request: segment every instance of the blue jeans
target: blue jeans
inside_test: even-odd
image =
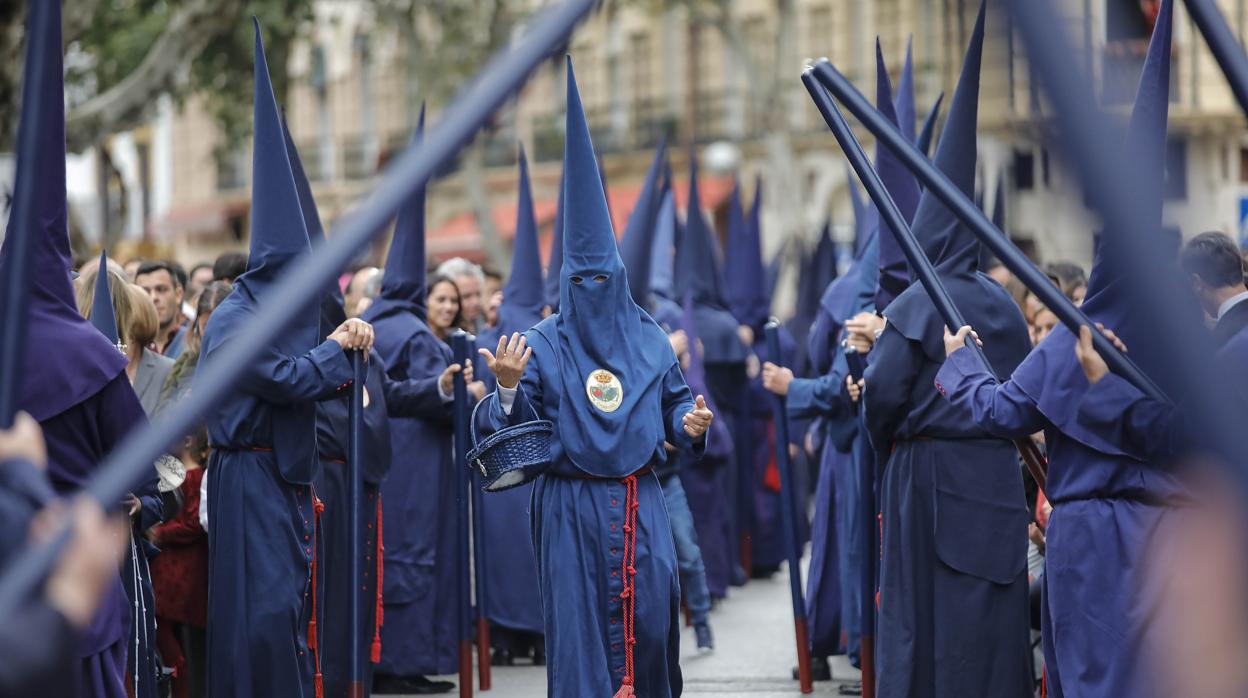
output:
[[[673,475],[664,479],[661,483],[672,531],[685,601],[695,625],[705,623],[710,609],[710,597],[707,587],[704,566],[692,517],[679,476]]]

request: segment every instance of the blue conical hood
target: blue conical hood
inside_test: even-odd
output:
[[[287,263],[310,250],[309,240],[287,150],[280,112],[272,89],[258,20],[254,19],[254,82],[251,235],[247,271],[236,280],[236,287],[244,289],[253,300],[260,300],[276,281]]]
[[[675,244],[677,224],[674,196],[669,186],[662,194],[655,227],[655,233],[653,242],[650,287],[652,292],[670,300],[675,299]]]
[[[423,321],[427,318],[426,298],[425,203],[426,189],[421,185],[404,204],[397,214],[394,233],[386,261],[379,298],[370,306],[368,318],[375,319],[394,313],[407,312]],[[423,105],[411,143],[418,143],[423,135],[425,112]]]
[[[324,230],[308,179],[284,115],[282,125],[284,138],[299,201],[310,246],[314,248],[324,242],[326,238]],[[331,279],[326,286],[326,291],[320,302],[320,317],[319,332],[321,336],[327,336],[337,327],[346,320],[345,301],[341,290],[336,279]]]
[[[876,311],[882,311],[910,284],[911,274],[902,247],[892,232],[882,230],[878,240],[879,277],[874,300]],[[877,143],[875,167],[885,187],[907,223],[913,222],[920,196],[920,189],[914,176],[887,147]],[[899,118],[901,128],[908,138],[913,137],[913,108],[912,79],[903,71],[902,84],[910,82],[910,115],[904,118],[894,107],[889,76],[878,38],[876,45],[877,71],[877,107],[883,116],[897,124]],[[907,93],[904,86],[899,93],[898,106]],[[905,126],[907,117],[911,126],[907,134]]]
[[[545,340],[534,351],[555,351],[555,360],[547,364],[559,372],[561,414],[556,427],[564,454],[581,470],[600,477],[625,477],[649,461],[664,438],[665,428],[659,406],[662,401],[663,378],[676,363],[664,333],[632,299],[623,262],[620,257],[570,57],[567,61],[567,113],[565,130],[563,248],[559,312],[533,330]]]
[[[67,223],[64,96],[60,2],[53,0],[29,3],[18,137],[19,153],[15,171],[13,205],[0,258],[0,271],[6,277],[9,264],[27,264],[28,293],[26,300],[25,339],[19,406],[38,420],[46,420],[96,393],[123,370],[127,360],[78,312],[70,273],[71,254]],[[12,247],[19,238],[26,240],[28,259],[16,259]],[[3,317],[4,331],[17,331],[24,319]],[[46,360],[49,347],[57,350],[56,361]],[[36,154],[32,159],[22,154],[31,146]]]
[[[761,251],[760,220],[761,216],[762,184],[760,176],[756,183],[754,199],[748,218],[742,210],[740,202],[739,186],[734,187],[730,208],[728,235],[725,258],[725,289],[732,312],[740,323],[760,330],[767,320],[770,306]]]
[[[912,50],[912,37],[907,42],[905,59],[895,100],[897,122],[903,135],[912,143],[916,141],[916,112],[913,67]],[[883,60],[878,36],[876,45],[877,53],[877,81],[879,67],[883,65]],[[887,71],[883,74],[887,77]]]
[[[519,150],[518,163],[519,191],[511,270],[504,291],[503,302],[500,308],[500,327],[506,332],[523,331],[541,321],[545,299],[537,227],[532,198],[526,155],[522,145]]]
[[[565,188],[566,172],[561,172],[555,215],[552,227],[552,234],[550,252],[544,282],[546,304],[554,311],[558,311],[560,298],[560,283],[563,255]]]
[[[984,35],[985,5],[981,4],[949,111],[949,115],[937,147],[934,163],[968,198],[975,194],[976,136],[981,59]],[[928,190],[922,195],[912,228],[927,256],[938,269],[946,273],[971,273],[977,268],[980,246],[977,238]]]
[[[930,109],[915,143],[917,148],[926,156],[930,155],[935,125],[939,117],[940,111],[944,96],[942,91],[938,96]]]
[[[644,308],[649,308],[651,301],[651,265],[656,223],[658,218],[662,192],[661,176],[666,156],[666,142],[662,141],[657,149],[620,243],[620,252],[628,274],[629,286],[635,301]]]
[[[702,213],[698,185],[696,152],[691,148],[689,194],[685,229],[677,244],[677,260],[676,267],[681,272],[676,280],[676,291],[682,298],[690,292],[698,305],[728,309],[721,284],[717,245],[713,238],[713,234]]]
[[[1135,198],[1137,205],[1148,207],[1148,219],[1160,227],[1162,214],[1169,99],[1173,17],[1172,0],[1163,0],[1144,61],[1126,137],[1128,150],[1136,154],[1144,172],[1151,173],[1148,177],[1138,177],[1144,188]],[[1114,288],[1127,271],[1119,268],[1118,260],[1123,254],[1106,255],[1105,235],[1096,237],[1093,266],[1089,275],[1084,311],[1090,315],[1123,305],[1123,295]],[[1118,332],[1120,322],[1103,317],[1095,317]]]
[[[108,260],[106,250],[102,250],[97,271],[91,316],[90,321],[100,332],[103,336],[120,349],[122,348],[109,282]]]

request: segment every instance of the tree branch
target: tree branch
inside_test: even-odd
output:
[[[231,29],[239,19],[244,3],[240,0],[191,0],[174,10],[165,28],[135,70],[115,85],[79,105],[67,114],[66,123],[68,145],[70,152],[77,152],[97,142],[106,135],[131,128],[142,122],[162,94],[176,92],[188,82],[190,62],[197,58],[213,37]]]

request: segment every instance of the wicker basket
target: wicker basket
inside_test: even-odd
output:
[[[496,432],[479,442],[476,433],[476,416],[478,408],[489,400],[488,396],[475,405],[470,422],[473,447],[467,455],[468,464],[481,470],[483,478],[482,489],[487,492],[496,492],[519,486],[531,481],[551,464],[550,441],[554,431],[552,422],[548,420],[536,420],[505,428]]]

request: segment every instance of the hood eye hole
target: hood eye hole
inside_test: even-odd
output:
[[[593,277],[593,282],[601,284],[608,280],[608,275],[600,274]]]
[[[572,283],[578,285],[582,284],[584,280],[583,277],[577,275],[573,275],[568,278]]]

